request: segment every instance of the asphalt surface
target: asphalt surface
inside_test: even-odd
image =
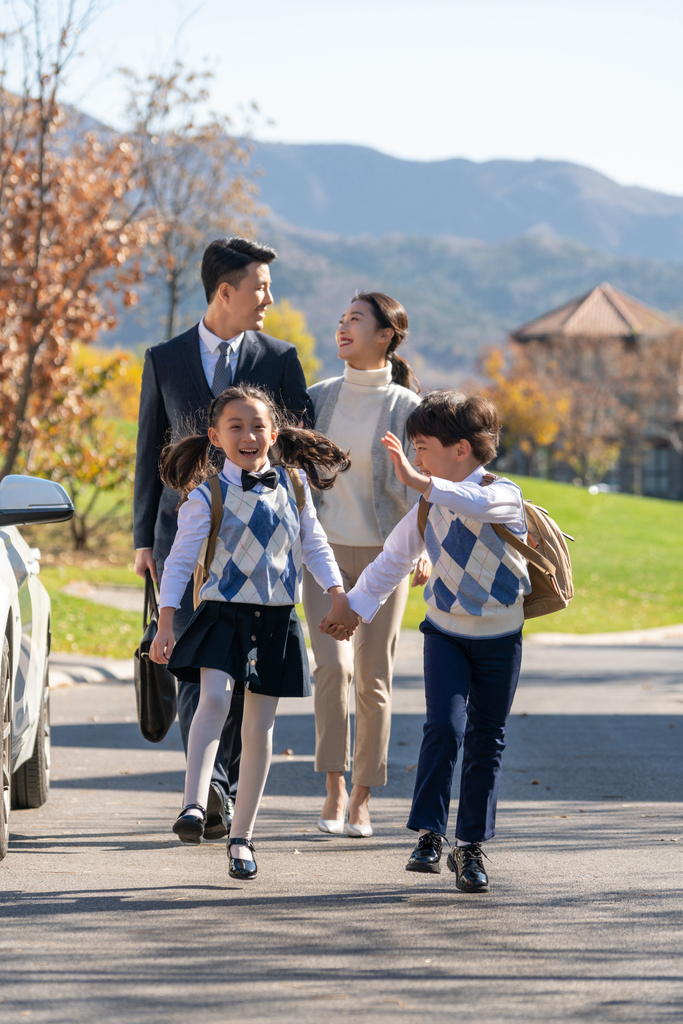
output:
[[[423,877],[403,870],[414,839],[405,829],[423,721],[419,634],[406,634],[399,653],[388,786],[370,802],[376,836],[368,840],[325,837],[315,829],[325,785],[313,771],[314,731],[311,700],[284,702],[276,724],[274,761],[256,828],[259,879],[241,885],[228,877],[224,842],[184,848],[169,832],[181,801],[184,762],[177,725],[160,746],[147,745],[137,730],[133,690],[124,665],[99,667],[101,681],[59,686],[52,692],[53,772],[51,798],[41,810],[12,812],[10,854],[0,866],[0,1019],[7,1024],[27,1020],[52,1024],[246,1021],[313,1022],[339,1017],[371,1022],[430,1021],[443,1016],[465,1022],[670,1022],[683,1017],[682,853],[683,645],[679,639],[648,646],[528,645],[508,735],[496,837],[487,847],[492,892],[476,896],[457,893],[451,873]],[[57,680],[69,677],[64,659]]]

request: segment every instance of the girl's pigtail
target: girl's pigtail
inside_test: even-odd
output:
[[[323,434],[318,431],[286,425],[280,427],[278,436],[272,455],[285,466],[295,466],[305,471],[311,487],[319,491],[329,490],[333,486],[339,473],[346,471],[352,465],[348,455]]]
[[[162,452],[160,462],[160,473],[163,484],[181,492],[183,496],[203,482],[211,474],[208,464],[209,439],[207,434],[193,434],[173,443],[166,445]]]

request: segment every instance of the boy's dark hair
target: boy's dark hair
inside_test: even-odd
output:
[[[244,238],[237,236],[232,238],[213,240],[205,250],[202,261],[201,276],[207,302],[211,303],[220,284],[226,282],[237,288],[242,279],[246,276],[248,267],[252,263],[269,264],[277,258],[277,252],[272,248]]]
[[[479,395],[467,396],[455,390],[440,390],[429,393],[409,415],[406,422],[406,433],[412,442],[419,437],[436,437],[445,447],[449,447],[464,439],[470,443],[474,455],[483,466],[496,457],[499,441],[500,427],[498,414],[495,404],[489,399]]]
[[[230,387],[213,399],[208,412],[208,425],[214,429],[227,405],[237,400],[258,401],[265,405],[271,424],[278,430],[278,437],[269,454],[271,464],[299,467],[305,471],[310,485],[319,492],[332,488],[339,473],[347,470],[351,464],[347,454],[320,432],[297,427],[290,423],[288,415],[277,406],[270,395],[263,389],[253,385],[238,384]],[[207,433],[190,433],[164,446],[160,460],[160,473],[163,483],[185,495],[209,477],[220,472],[225,456],[220,450],[212,449]]]

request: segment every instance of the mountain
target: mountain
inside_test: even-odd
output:
[[[642,188],[621,186],[594,170],[568,162],[495,160],[478,163],[460,158],[428,162],[401,160],[365,147],[349,145],[257,143],[252,162],[264,170],[259,182],[263,199],[275,214],[300,227],[345,236],[382,236],[393,233],[409,235],[452,236],[498,243],[529,233],[559,236],[617,256],[683,261],[683,199]]]
[[[286,298],[305,311],[310,328],[317,337],[323,376],[339,372],[334,334],[338,318],[357,290],[372,289],[391,293],[407,307],[412,332],[403,352],[428,387],[451,382],[472,373],[482,346],[504,343],[509,330],[586,292],[604,281],[665,312],[683,314],[683,266],[646,259],[624,259],[565,240],[531,235],[495,244],[453,238],[395,235],[378,238],[348,238],[292,227],[274,220],[261,226],[258,236],[275,245],[280,257],[272,266],[275,299]],[[116,330],[102,340],[132,346],[163,341],[159,324],[163,306],[158,293],[142,288],[139,305],[131,312],[124,312]],[[197,322],[205,305],[199,286],[185,301],[182,312],[183,324]]]

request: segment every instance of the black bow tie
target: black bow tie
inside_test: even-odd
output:
[[[270,469],[262,475],[256,475],[242,469],[241,479],[243,491],[248,491],[252,489],[258,484],[263,484],[264,488],[275,489],[278,485],[279,481],[279,477],[275,469]]]

